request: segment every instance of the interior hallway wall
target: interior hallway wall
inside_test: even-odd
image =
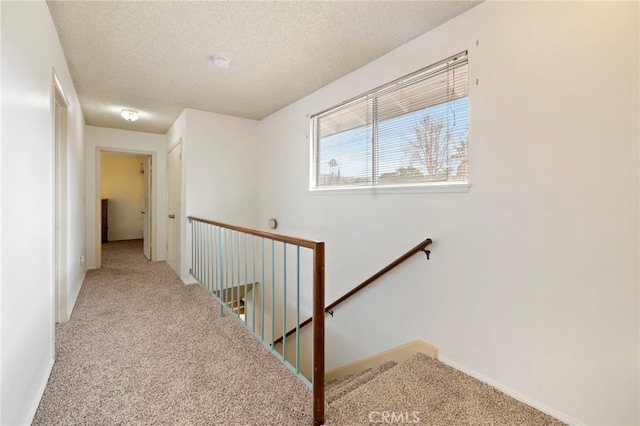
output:
[[[67,196],[68,234],[62,236],[67,241],[67,315],[72,311],[86,271],[85,255],[84,142],[84,120],[70,74],[47,6],[44,1],[18,2],[2,1],[0,5],[2,109],[0,183],[1,204],[0,237],[0,424],[21,425],[30,423],[46,385],[54,358],[54,156],[53,117],[52,105],[53,83],[52,74],[54,69],[69,103],[67,127]]]
[[[186,108],[166,134],[166,149],[172,147],[178,140],[182,141],[182,207],[181,217],[183,221],[181,239],[181,277],[184,282],[193,283],[194,279],[188,274],[191,258],[191,235],[187,217],[191,215],[242,226],[257,227],[258,173],[258,121]]]
[[[430,262],[421,253],[337,309],[327,320],[327,369],[333,368],[418,338],[439,347],[441,359],[573,424],[630,425],[640,423],[639,410],[639,139],[639,4],[635,2],[485,2],[447,23],[279,111],[260,122],[260,224],[264,226],[269,217],[278,218],[279,232],[326,241],[326,300],[328,304],[426,237],[434,239]],[[339,191],[312,194],[308,191],[310,155],[308,116],[464,50],[469,50],[470,89],[469,172],[471,186],[468,193],[431,193],[423,191]]]

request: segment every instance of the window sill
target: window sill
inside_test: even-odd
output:
[[[448,182],[446,183],[437,183],[425,184],[403,185],[357,186],[350,187],[348,186],[342,187],[320,188],[309,188],[309,193],[313,195],[366,195],[389,194],[408,194],[445,193],[468,193],[471,185],[467,182]]]

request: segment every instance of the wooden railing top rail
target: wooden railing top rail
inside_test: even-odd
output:
[[[428,254],[425,250],[432,242],[431,238],[427,238],[379,271],[351,290],[333,302],[324,309],[324,313],[329,313],[338,305],[351,297],[388,272],[404,262],[411,257],[420,251],[424,251]],[[274,345],[282,342],[284,338],[288,337],[300,329],[312,322],[312,318],[307,318],[305,321],[301,322],[297,328],[293,328],[284,335],[274,341]]]
[[[279,234],[262,231],[250,228],[233,225],[192,216],[188,216],[188,220],[194,220],[220,227],[241,232],[248,234],[279,241],[285,243],[313,249],[318,246],[322,242]]]

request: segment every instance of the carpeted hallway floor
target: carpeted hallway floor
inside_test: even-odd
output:
[[[218,302],[198,285],[184,286],[165,262],[149,262],[143,257],[141,241],[105,243],[102,269],[89,271],[70,321],[56,326],[56,362],[33,424],[41,425],[312,425],[311,392],[283,366],[230,315],[221,316]],[[427,425],[525,425],[558,426],[562,423],[436,360],[418,354],[399,365],[391,362],[326,385],[326,424],[338,426],[401,423],[417,423]]]
[[[198,285],[184,286],[165,262],[149,262],[142,255],[142,241],[109,242],[103,246],[103,268],[88,272],[70,321],[56,326],[56,362],[33,423],[41,425],[311,425],[311,392],[229,315],[221,316],[217,302]]]

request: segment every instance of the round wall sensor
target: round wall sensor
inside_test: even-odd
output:
[[[226,57],[218,55],[213,55],[212,60],[215,66],[221,68],[228,68],[230,64],[230,60]]]
[[[268,225],[270,229],[276,229],[277,227],[277,220],[274,218],[270,218],[268,222]]]

